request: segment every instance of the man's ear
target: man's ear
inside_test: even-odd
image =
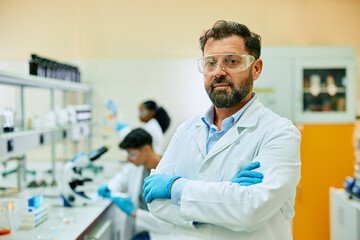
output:
[[[143,146],[142,149],[143,150],[147,152],[151,150],[152,147],[148,144],[147,144]]]
[[[254,61],[252,69],[253,71],[253,79],[254,81],[258,79],[262,71],[263,63],[262,59],[258,58],[260,59],[255,60],[255,63]]]

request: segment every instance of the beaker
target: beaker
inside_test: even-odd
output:
[[[3,205],[0,205],[0,236],[10,234],[11,232],[10,224],[7,211],[7,207]]]

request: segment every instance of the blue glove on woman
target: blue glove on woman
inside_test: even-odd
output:
[[[253,185],[259,183],[261,183],[263,178],[263,174],[252,170],[256,169],[260,167],[260,162],[253,162],[242,169],[230,182],[237,183],[241,186],[248,186]]]

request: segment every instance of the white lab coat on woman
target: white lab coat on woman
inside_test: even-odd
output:
[[[121,224],[120,228],[121,236],[121,240],[126,240],[130,239],[137,233],[144,231],[148,231],[150,236],[150,240],[168,240],[172,229],[173,225],[163,221],[155,217],[148,211],[142,209],[138,209],[139,205],[139,195],[142,194],[143,178],[143,174],[144,166],[140,166],[138,167],[131,163],[127,163],[124,167],[122,171],[109,181],[108,186],[112,193],[115,192],[120,192],[129,194],[135,207],[137,210],[137,214],[136,218],[131,217],[123,213],[119,220],[117,224]]]
[[[161,127],[158,122],[154,117],[147,122],[145,123],[144,128],[152,137],[152,146],[154,150],[154,152],[158,154],[158,155],[162,155],[163,153],[162,146],[163,148],[163,133]]]
[[[257,98],[235,124],[212,148],[206,155],[207,128],[200,117],[192,118],[180,126],[173,137],[160,163],[152,174],[163,174],[179,176],[190,180],[185,184],[179,206],[173,205],[169,199],[154,199],[149,205],[149,210],[156,216],[175,225],[172,235],[172,239],[190,240],[194,239],[233,240],[292,240],[291,225],[294,214],[294,207],[296,188],[300,178],[300,134],[290,121],[277,115],[264,107]],[[242,168],[255,161],[259,161],[261,165],[258,171],[264,174],[263,183],[245,187],[230,181]],[[193,224],[198,221],[203,224]]]

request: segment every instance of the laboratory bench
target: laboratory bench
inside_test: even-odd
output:
[[[116,162],[99,162],[104,168],[103,172],[98,174],[94,177],[93,182],[86,183],[81,190],[85,191],[86,195],[94,199],[91,203],[84,206],[63,207],[58,187],[51,187],[27,188],[17,194],[5,196],[0,194],[0,202],[15,201],[15,212],[8,211],[10,220],[11,232],[9,235],[0,236],[0,240],[36,240],[40,239],[55,240],[74,240],[78,239],[93,240],[108,240],[119,239],[119,229],[114,223],[117,215],[120,212],[110,199],[102,198],[97,195],[97,188],[100,184],[105,183],[118,172],[120,172],[123,164]],[[21,227],[22,221],[22,214],[26,208],[24,205],[28,196],[32,196],[38,194],[43,195],[43,199],[44,205],[48,207],[48,219],[33,229],[26,230]],[[12,174],[11,176],[0,179],[3,185],[8,186],[13,185],[17,174]],[[31,168],[36,170],[45,169],[44,164],[35,164],[31,163]],[[62,169],[60,164],[57,169]]]
[[[55,199],[49,199],[45,198],[45,204],[49,204],[49,218],[34,229],[26,230],[20,229],[22,228],[13,229],[9,235],[1,236],[1,240],[27,240],[44,239],[51,240],[94,239],[114,239],[113,234],[115,234],[112,227],[112,215],[116,212],[112,210],[114,206],[110,199],[102,199],[86,206],[76,207],[62,207],[54,201]],[[56,199],[56,202],[57,202],[61,199]]]

